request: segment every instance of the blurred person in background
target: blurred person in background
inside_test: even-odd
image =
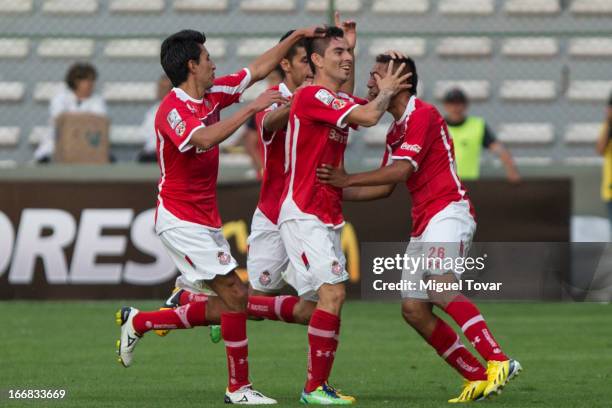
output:
[[[107,116],[107,108],[105,102],[101,96],[94,94],[97,72],[94,66],[88,63],[74,63],[68,70],[65,79],[66,86],[57,94],[51,99],[49,110],[49,122],[50,130],[41,140],[39,145],[34,154],[35,161],[39,163],[47,163],[51,161],[55,151],[56,134],[55,129],[55,121],[62,113],[91,113],[103,116]]]
[[[600,135],[597,142],[596,149],[598,153],[604,157],[604,163],[602,175],[602,183],[601,190],[602,198],[607,205],[608,211],[608,215],[610,222],[610,229],[612,233],[612,94],[611,94],[608,102],[607,113],[607,117],[602,127]]]
[[[144,142],[144,148],[138,153],[137,161],[143,163],[153,163],[157,161],[156,145],[157,139],[155,135],[155,116],[159,107],[160,102],[173,88],[172,84],[168,77],[164,74],[158,79],[157,88],[157,102],[146,112],[140,129],[140,133]]]
[[[454,143],[458,176],[462,180],[477,180],[480,176],[480,169],[482,148],[488,149],[499,157],[505,169],[508,181],[515,183],[520,182],[520,176],[510,152],[495,136],[483,118],[468,115],[469,100],[461,89],[455,88],[447,92],[443,101],[443,107],[446,114],[445,118]]]

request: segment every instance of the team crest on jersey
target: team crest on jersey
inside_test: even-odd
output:
[[[332,103],[332,108],[335,110],[339,110],[345,107],[346,105],[346,101],[339,99],[334,99]]]
[[[217,255],[219,263],[222,265],[227,265],[229,264],[231,260],[231,256],[230,254],[225,252],[219,251]]]
[[[324,89],[320,89],[315,95],[315,98],[319,100],[324,103],[324,104],[329,106],[333,103],[335,99],[333,95],[328,91]]]
[[[179,136],[181,137],[183,136],[186,129],[186,125],[185,121],[181,121],[176,127],[175,129],[175,133]]]
[[[271,277],[269,272],[267,271],[265,271],[261,273],[259,277],[259,283],[263,286],[268,286],[271,282]]]
[[[342,265],[337,261],[333,261],[332,264],[331,268],[331,272],[335,275],[340,276],[343,270],[343,269]]]
[[[410,152],[419,153],[421,150],[421,146],[416,144],[409,144],[406,142],[404,142],[401,146],[400,148],[403,150],[412,151]]]
[[[172,129],[175,129],[179,123],[181,123],[183,120],[177,110],[178,109],[173,109],[168,113],[167,118],[167,120],[169,124]]]

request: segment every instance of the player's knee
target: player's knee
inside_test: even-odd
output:
[[[316,303],[309,301],[300,300],[296,305],[294,309],[293,315],[294,317],[294,321],[299,324],[308,325],[313,312],[316,307]]]
[[[340,284],[324,284],[319,288],[318,293],[319,296],[318,307],[324,310],[330,311],[330,312],[335,314],[339,314],[341,308],[345,300],[346,294],[345,290],[344,285]]]

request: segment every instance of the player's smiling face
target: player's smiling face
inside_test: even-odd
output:
[[[367,84],[368,92],[367,99],[371,101],[375,99],[378,95],[379,91],[378,86],[376,80],[376,76],[381,77],[385,77],[387,69],[387,64],[376,63],[371,70],[369,75],[369,79]]]
[[[205,46],[201,45],[201,51],[199,60],[197,64],[193,64],[194,73],[196,77],[198,83],[202,85],[206,90],[210,89],[213,85],[215,77],[215,73],[216,67],[209,54]]]
[[[342,84],[346,82],[350,77],[353,66],[353,58],[349,51],[347,41],[343,38],[332,38],[326,51],[323,60],[323,65],[322,69],[326,75]]]

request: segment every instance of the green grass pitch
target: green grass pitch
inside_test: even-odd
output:
[[[114,344],[119,332],[114,322],[114,311],[125,302],[16,302],[0,302],[0,320],[4,324],[0,334],[0,407],[48,406],[53,407],[196,407],[223,406],[223,393],[226,383],[225,353],[222,343],[214,345],[209,341],[207,328],[177,331],[163,339],[148,333],[137,347],[134,365],[126,370],[115,361]],[[525,371],[499,397],[479,404],[494,407],[612,407],[612,310],[610,305],[590,304],[487,303],[480,306],[492,330],[507,353],[521,361]],[[399,304],[383,303],[349,302],[343,312],[341,341],[332,375],[332,384],[357,397],[359,407],[445,407],[447,399],[457,395],[462,381],[400,317]],[[280,406],[300,406],[297,402],[305,376],[306,358],[306,332],[303,326],[264,321],[248,323],[251,377],[257,389],[279,400]],[[67,397],[60,401],[20,401],[7,399],[7,389],[66,389]],[[137,301],[131,303],[142,309],[153,309],[158,303]]]

